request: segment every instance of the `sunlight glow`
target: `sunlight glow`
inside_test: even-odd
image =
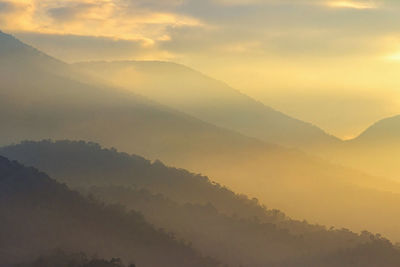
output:
[[[332,8],[342,8],[361,9],[373,9],[377,8],[377,5],[375,3],[369,2],[351,1],[331,1],[327,3],[328,6]]]
[[[384,59],[387,61],[399,61],[400,63],[400,51],[390,54],[389,54],[385,56],[384,55]]]

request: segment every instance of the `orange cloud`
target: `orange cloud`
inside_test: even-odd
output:
[[[0,1],[3,5],[9,7],[4,12],[0,12],[0,28],[6,31],[32,32],[54,34],[68,34],[77,35],[100,36],[119,39],[136,40],[142,40],[144,45],[150,45],[157,40],[169,40],[165,28],[172,27],[179,27],[186,26],[197,27],[203,25],[200,21],[191,17],[172,13],[172,12],[152,10],[138,6],[137,8],[127,7],[123,1],[111,0],[30,0],[14,0]]]

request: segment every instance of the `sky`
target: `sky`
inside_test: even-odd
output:
[[[69,62],[92,60],[112,60],[125,59],[148,60],[166,60],[184,64],[225,82],[244,93],[288,114],[310,122],[341,138],[347,139],[355,136],[377,120],[400,113],[400,1],[394,0],[191,0],[0,0],[0,30],[14,34],[24,41],[54,56]]]

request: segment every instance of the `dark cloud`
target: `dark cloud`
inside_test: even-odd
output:
[[[19,3],[16,3],[8,1],[0,1],[0,14],[14,13],[25,9],[26,7],[27,6]]]
[[[15,5],[12,3],[8,2],[0,1],[0,13],[7,13],[11,12],[15,9]]]
[[[155,11],[174,11],[178,7],[184,3],[184,0],[161,0],[163,1],[157,0],[123,0],[119,1],[115,1],[122,5],[129,8],[136,9],[143,9]]]

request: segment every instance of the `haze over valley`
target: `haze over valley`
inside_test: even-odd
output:
[[[93,0],[0,0],[0,213],[0,267],[125,267],[158,266],[191,267],[202,266],[351,267],[400,267],[400,90],[397,76],[396,19],[400,6],[394,1],[325,1],[321,0],[293,1],[253,1],[213,0],[207,1]]]

